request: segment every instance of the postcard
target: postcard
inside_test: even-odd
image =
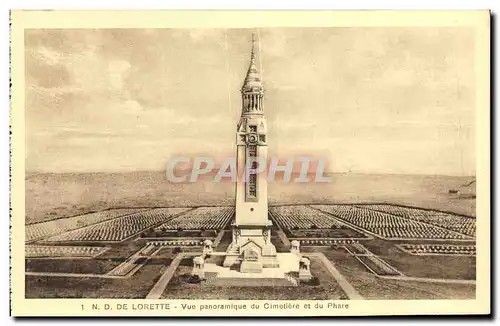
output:
[[[19,316],[337,316],[490,314],[490,11],[24,11],[11,11],[11,315]]]

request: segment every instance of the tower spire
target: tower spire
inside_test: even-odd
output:
[[[255,64],[255,44],[256,42],[255,37],[255,33],[252,33],[252,40],[251,57],[251,64]]]
[[[250,114],[263,114],[263,101],[264,89],[261,81],[259,72],[256,65],[256,43],[255,34],[252,34],[252,45],[250,57],[250,62],[248,70],[244,81],[241,89],[243,106],[243,113]]]

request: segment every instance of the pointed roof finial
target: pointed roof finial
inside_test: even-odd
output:
[[[242,87],[242,91],[254,91],[263,89],[258,70],[257,69],[255,61],[256,61],[256,53],[255,55],[256,42],[255,33],[252,33],[252,47],[251,51],[250,64],[248,69],[247,74]]]
[[[252,42],[251,57],[251,61],[254,62],[255,60],[255,44],[256,42],[255,37],[255,33],[252,33]]]

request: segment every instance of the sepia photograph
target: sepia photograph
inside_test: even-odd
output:
[[[12,21],[28,27],[18,28],[18,79],[13,78],[13,104],[13,143],[13,187],[19,187],[13,199],[11,240],[20,250],[11,263],[16,265],[19,281],[14,289],[22,300],[89,299],[75,308],[97,316],[104,310],[112,314],[157,313],[212,313],[223,315],[235,310],[245,314],[253,301],[266,314],[288,315],[290,310],[308,310],[314,315],[320,301],[325,314],[350,314],[348,305],[387,300],[422,302],[415,315],[440,302],[487,300],[477,282],[489,282],[489,158],[489,53],[489,12],[476,11],[442,17],[445,22],[454,19],[460,23],[384,24],[356,24],[360,18],[330,19],[330,25],[264,25],[243,14],[246,25],[164,26],[81,26],[82,19],[58,28],[50,24],[31,27],[26,12],[17,12]],[[78,14],[33,12],[43,21]],[[112,305],[95,299],[126,299]],[[204,17],[218,17],[205,11]],[[158,11],[152,21],[163,16]],[[480,307],[490,309],[488,301]]]

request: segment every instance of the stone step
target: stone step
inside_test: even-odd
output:
[[[262,249],[262,255],[265,256],[272,256],[276,255],[276,250],[273,248],[266,248]]]
[[[297,286],[297,284],[293,284],[289,279],[285,278],[220,278],[220,277],[210,281],[207,285],[214,286],[224,286],[233,287],[237,286],[242,287],[253,287],[268,286],[272,287],[279,286],[287,286],[291,287],[293,286]]]

